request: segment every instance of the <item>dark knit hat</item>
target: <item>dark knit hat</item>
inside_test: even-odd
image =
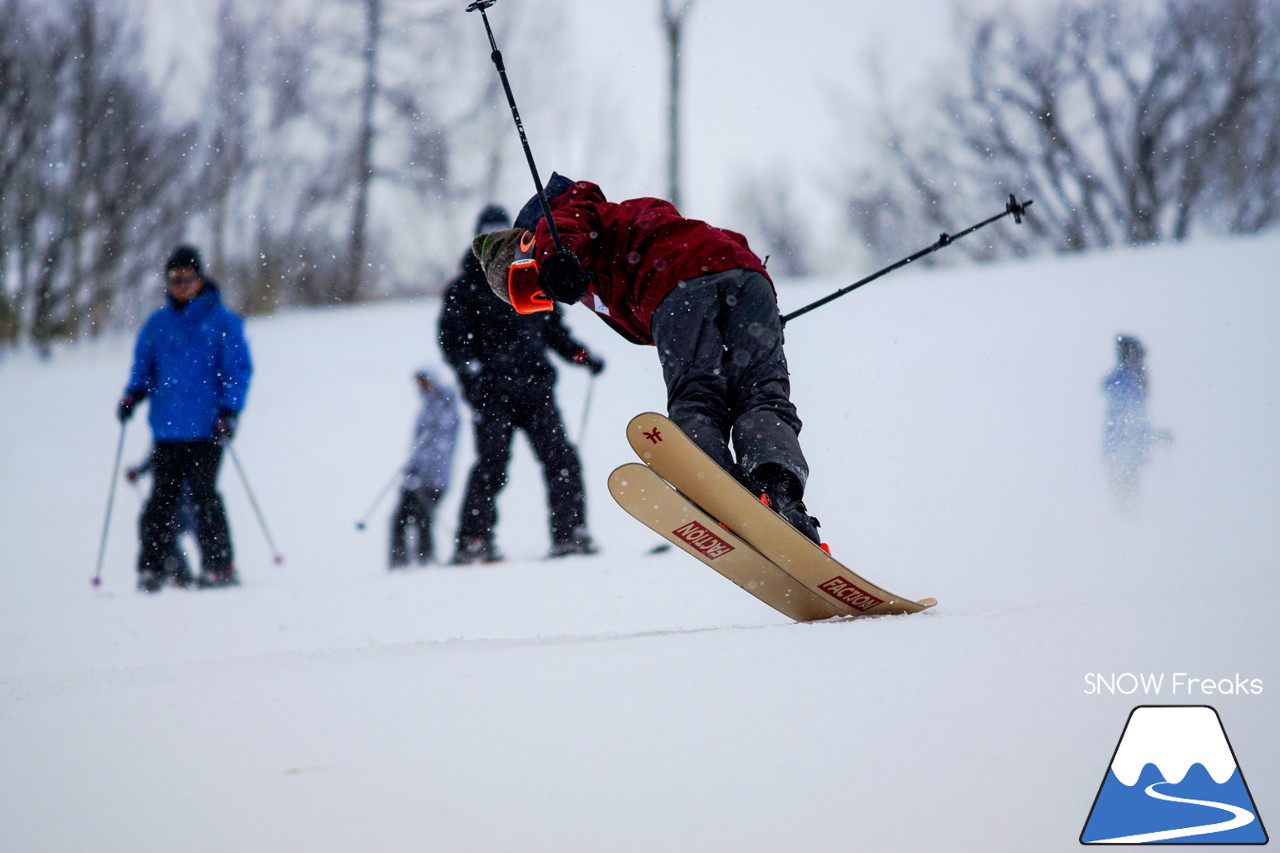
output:
[[[480,234],[510,228],[512,223],[509,215],[505,208],[496,204],[489,204],[480,212],[475,225],[474,234]]]
[[[165,273],[181,268],[189,268],[202,275],[203,269],[201,258],[198,249],[188,245],[180,245],[172,251],[166,263],[164,269]]]

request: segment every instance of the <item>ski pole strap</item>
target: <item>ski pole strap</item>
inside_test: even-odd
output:
[[[1006,203],[1005,210],[969,227],[953,236],[943,232],[935,243],[876,272],[852,284],[780,318],[784,325],[791,320],[803,315],[887,274],[947,246],[968,235],[1004,217],[1012,215],[1016,224],[1021,224],[1033,200],[1018,202],[1015,196],[1011,194]]]

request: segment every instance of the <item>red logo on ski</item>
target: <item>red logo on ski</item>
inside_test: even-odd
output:
[[[650,442],[655,444],[663,440],[659,429],[655,427],[653,430],[644,433],[644,435]]]
[[[713,560],[734,550],[732,546],[704,526],[695,521],[691,521],[672,532],[690,545],[708,560]]]
[[[846,579],[837,576],[825,582],[818,587],[820,589],[843,603],[859,611],[866,611],[884,603],[883,600],[865,591]]]

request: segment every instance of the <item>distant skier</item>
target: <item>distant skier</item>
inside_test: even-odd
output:
[[[447,287],[439,325],[439,342],[472,410],[476,455],[460,513],[454,564],[464,564],[502,559],[494,541],[497,495],[505,485],[515,430],[523,430],[542,468],[550,509],[551,557],[595,553],[597,549],[587,527],[581,464],[577,451],[569,441],[554,395],[556,373],[547,357],[547,349],[597,375],[604,370],[604,362],[571,336],[557,310],[526,317],[509,311],[490,290],[479,261],[469,250],[463,258],[461,272]],[[481,212],[474,231],[479,235],[511,225],[505,209],[491,204]]]
[[[1153,432],[1146,407],[1149,388],[1144,346],[1135,336],[1119,334],[1116,338],[1117,365],[1103,380],[1102,387],[1107,403],[1103,437],[1103,460],[1112,492],[1119,506],[1128,512],[1137,506],[1140,474],[1150,458],[1150,448],[1153,443],[1172,441],[1171,435],[1167,431]]]
[[[564,251],[555,250],[538,198],[531,199],[516,219],[515,228],[477,237],[472,243],[494,293],[522,314],[554,311],[554,302],[583,303],[630,342],[657,346],[667,388],[669,416],[699,447],[810,539],[819,543],[818,522],[810,516],[802,500],[809,471],[797,438],[802,424],[791,401],[781,322],[771,278],[742,235],[683,217],[671,203],[652,197],[609,203],[598,185],[553,174],[546,189]]]
[[[416,422],[411,456],[404,468],[399,503],[391,521],[389,567],[394,570],[406,567],[410,560],[409,538],[413,539],[413,556],[418,564],[426,564],[434,559],[433,521],[437,505],[449,484],[459,424],[456,394],[453,389],[440,384],[436,376],[426,367],[415,372],[414,378],[422,398],[422,406]]]
[[[166,303],[148,318],[137,338],[132,369],[124,394],[117,407],[117,418],[127,423],[140,402],[150,398],[149,422],[154,442],[151,493],[140,518],[139,590],[150,593],[159,591],[166,580],[165,557],[170,553],[178,530],[177,513],[184,483],[190,488],[196,515],[196,533],[202,560],[199,587],[237,586],[232,544],[223,501],[215,487],[225,445],[233,436],[248,390],[253,368],[241,318],[223,305],[217,284],[204,274],[198,251],[190,246],[178,246],[165,263]]]

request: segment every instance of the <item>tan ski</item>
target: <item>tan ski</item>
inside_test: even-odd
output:
[[[689,440],[669,418],[656,413],[643,413],[632,419],[627,428],[628,442],[646,464],[692,502],[820,598],[843,605],[849,615],[862,616],[919,612],[937,604],[936,599],[909,600],[872,583],[840,563],[768,508]]]
[[[647,466],[637,463],[626,463],[614,471],[609,478],[609,491],[624,510],[687,553],[695,557],[764,603],[794,620],[804,622],[851,615],[849,608],[815,594],[695,506]]]

